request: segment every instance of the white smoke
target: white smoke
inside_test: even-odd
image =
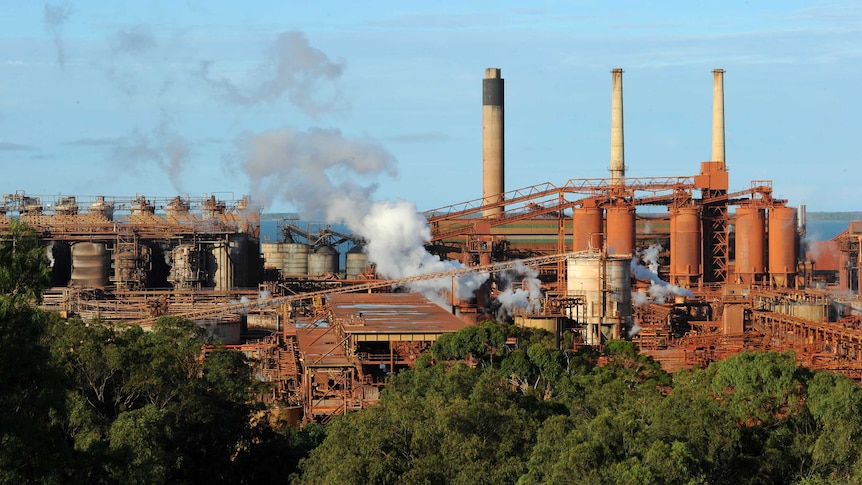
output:
[[[345,223],[354,234],[367,240],[364,250],[384,278],[400,278],[450,270],[464,266],[458,261],[443,260],[425,251],[424,244],[431,236],[426,220],[419,214],[414,203],[406,201],[373,201],[372,197],[377,185],[372,181],[383,174],[395,175],[395,158],[377,142],[369,139],[349,139],[334,129],[313,129],[303,133],[290,127],[243,137],[238,143],[242,169],[249,178],[252,186],[267,205],[276,199],[291,202],[304,217],[322,218],[331,223]],[[409,290],[421,292],[436,302],[444,304],[443,293],[453,289],[450,277],[409,284]],[[473,293],[488,277],[484,273],[458,278],[456,292],[459,299],[470,299]]]
[[[517,261],[515,266],[511,269],[498,274],[497,282],[503,286],[503,291],[496,297],[501,306],[497,311],[498,320],[512,316],[518,308],[534,314],[540,310],[542,297],[541,282],[538,278],[538,271],[534,268],[525,266],[521,261]],[[521,287],[515,288],[514,283],[521,282]]]
[[[628,332],[628,337],[630,338],[639,334],[642,329],[636,322]]]
[[[646,293],[642,292],[637,292],[632,294],[632,300],[635,306],[639,306],[651,301],[657,303],[664,303],[676,296],[693,297],[693,293],[688,289],[673,285],[661,279],[658,275],[658,266],[659,268],[658,256],[662,249],[661,245],[654,244],[645,249],[638,250],[637,255],[632,261],[631,266],[631,271],[637,279],[650,281],[650,286]],[[639,260],[643,261],[647,266],[639,265]]]
[[[294,31],[281,33],[271,45],[260,65],[247,74],[247,81],[238,83],[223,76],[216,76],[212,73],[214,64],[211,60],[201,62],[200,76],[229,103],[246,106],[275,102],[286,93],[290,102],[312,116],[344,107],[346,103],[342,98],[336,84],[344,69],[344,61],[331,61],[324,52],[310,45],[304,33]]]
[[[119,139],[113,150],[114,161],[128,168],[134,172],[138,166],[154,163],[162,169],[168,176],[176,192],[183,192],[182,181],[182,174],[191,157],[191,149],[188,141],[172,127],[164,112],[163,119],[151,132],[143,132],[136,130]]]

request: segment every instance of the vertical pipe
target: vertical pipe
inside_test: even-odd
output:
[[[504,82],[499,68],[487,68],[483,82],[483,109],[482,113],[483,129],[483,204],[497,203],[503,200],[504,186]],[[500,206],[483,211],[483,216],[495,216],[501,214],[504,209]]]
[[[712,139],[712,161],[725,162],[725,134],[723,76],[724,69],[716,69],[712,71],[714,76],[713,97],[713,116]]]
[[[611,125],[611,143],[610,166],[611,183],[614,185],[622,184],[622,180],[625,176],[623,110],[622,76],[623,70],[620,68],[616,68],[611,71],[612,75],[612,102]]]

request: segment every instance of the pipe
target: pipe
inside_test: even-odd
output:
[[[622,184],[622,180],[625,176],[624,147],[623,111],[622,86],[622,76],[623,70],[620,68],[616,68],[611,71],[612,75],[612,103],[611,126],[611,143],[610,166],[611,184],[616,185]]]
[[[483,204],[491,204],[503,201],[504,185],[504,81],[501,76],[501,68],[487,68],[483,82],[483,108],[482,112],[483,134]],[[483,210],[483,216],[497,216],[503,212],[503,206]]]
[[[714,76],[713,97],[713,115],[712,138],[712,161],[725,162],[725,134],[723,76],[724,69],[716,69],[712,71]]]

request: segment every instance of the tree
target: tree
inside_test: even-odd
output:
[[[50,283],[50,270],[45,252],[41,246],[37,233],[26,224],[15,219],[10,219],[8,234],[0,235],[0,293],[12,298],[21,298],[27,301],[39,301],[44,290]]]

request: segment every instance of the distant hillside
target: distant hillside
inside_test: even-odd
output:
[[[806,213],[807,221],[823,221],[846,222],[862,220],[862,212],[812,212],[810,211]]]

